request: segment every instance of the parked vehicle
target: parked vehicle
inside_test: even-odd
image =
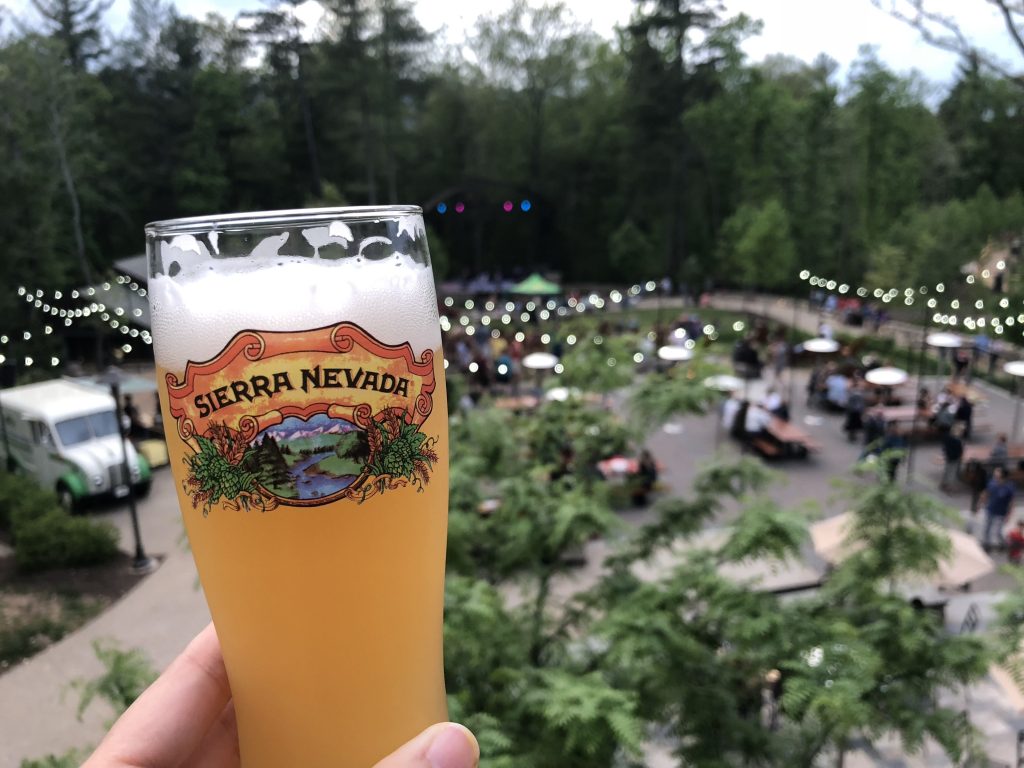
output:
[[[129,481],[134,485],[136,496],[145,496],[150,490],[151,476],[149,464],[120,433],[113,395],[101,387],[64,379],[59,379],[0,390],[0,461],[16,471],[32,477],[43,487],[55,490],[64,508],[73,510],[87,498],[100,496],[127,497]],[[124,467],[124,450],[128,457],[128,477]]]

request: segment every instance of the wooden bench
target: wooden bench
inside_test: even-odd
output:
[[[749,445],[757,452],[767,458],[776,458],[782,455],[782,448],[777,444],[765,438],[758,437],[751,440]]]

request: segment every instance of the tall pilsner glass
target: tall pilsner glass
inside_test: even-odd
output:
[[[191,547],[223,650],[237,714],[243,768],[367,768],[429,724],[447,719],[442,664],[442,617],[448,483],[447,409],[436,299],[421,210],[415,207],[325,209],[229,215],[158,222],[146,226],[150,297],[160,399],[172,470]]]

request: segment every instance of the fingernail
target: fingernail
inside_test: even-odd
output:
[[[479,761],[479,747],[475,738],[469,730],[460,725],[452,723],[447,725],[433,740],[426,754],[427,761],[432,768],[475,768]]]

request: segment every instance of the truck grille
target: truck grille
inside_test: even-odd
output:
[[[109,476],[111,489],[121,486],[127,485],[128,481],[124,466],[119,464],[109,467]]]

